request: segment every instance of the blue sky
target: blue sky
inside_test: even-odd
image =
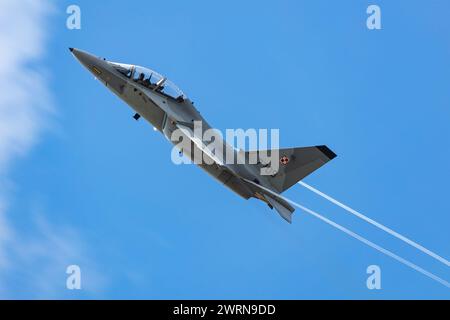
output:
[[[450,298],[450,290],[297,209],[291,226],[258,200],[244,201],[194,166],[175,166],[170,160],[171,145],[146,122],[132,120],[133,111],[96,81],[69,53],[68,47],[80,48],[115,61],[146,66],[166,75],[191,97],[204,117],[216,128],[280,128],[280,146],[287,147],[327,144],[339,157],[304,180],[312,185],[447,258],[450,254],[448,185],[450,148],[450,59],[448,1],[260,1],[229,1],[217,3],[208,1],[128,1],[76,1],[82,12],[82,30],[66,29],[66,9],[73,1],[57,1],[45,10],[26,2],[11,9],[26,30],[15,39],[3,30],[3,38],[13,57],[15,50],[24,56],[15,69],[2,66],[3,74],[15,73],[11,85],[12,102],[0,101],[2,125],[11,124],[0,147],[1,180],[0,209],[0,296],[7,298],[175,298],[338,299],[385,299]],[[285,195],[448,280],[448,268],[363,222],[299,186],[294,186]],[[65,288],[65,266],[77,263],[82,269],[82,291],[70,291]],[[382,30],[370,31],[366,28],[367,5],[378,4],[382,12]],[[382,290],[368,290],[366,268],[374,263],[382,269]],[[25,109],[10,121],[5,106],[19,110],[14,103]],[[32,88],[28,94],[19,91],[24,85]]]

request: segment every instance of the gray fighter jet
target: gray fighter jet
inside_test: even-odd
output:
[[[228,164],[211,152],[202,141],[202,136],[196,136],[193,126],[194,122],[202,122],[201,134],[211,128],[184,93],[170,81],[156,72],[146,68],[134,65],[112,62],[81,50],[70,48],[72,53],[84,67],[88,69],[93,75],[115,94],[129,105],[135,112],[134,119],[145,118],[154,128],[162,133],[168,140],[177,145],[178,141],[172,141],[172,135],[177,129],[190,143],[190,150],[180,150],[187,158],[194,159],[195,154],[199,154],[211,161],[196,163],[202,168],[219,181],[245,199],[256,198],[266,202],[271,209],[275,208],[282,217],[291,224],[294,209],[280,194],[332,159],[337,156],[328,147],[322,146],[279,149],[267,150],[267,155],[275,154],[279,155],[279,164],[276,171],[269,174],[261,174],[261,169],[267,165],[267,158],[261,160],[259,151],[252,151],[246,152],[238,150],[223,141],[224,152],[232,152],[234,156],[246,159],[256,159],[256,163],[250,164],[246,162],[242,164],[236,163]]]

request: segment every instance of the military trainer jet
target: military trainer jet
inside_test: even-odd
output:
[[[184,93],[170,81],[156,72],[146,68],[134,65],[112,62],[78,49],[69,48],[72,53],[84,67],[88,69],[93,75],[115,94],[129,105],[135,112],[134,118],[137,120],[141,117],[145,118],[151,125],[173,143],[177,145],[178,141],[172,141],[171,137],[176,130],[190,143],[190,150],[179,150],[191,160],[198,152],[210,161],[195,163],[226,186],[245,199],[256,198],[266,202],[271,209],[275,208],[283,219],[291,223],[294,209],[280,194],[332,159],[337,156],[326,146],[305,147],[267,150],[267,155],[275,154],[279,156],[277,170],[269,174],[261,174],[261,169],[269,165],[260,156],[259,151],[250,151],[246,152],[233,148],[223,140],[224,152],[231,152],[234,156],[246,159],[256,158],[256,163],[226,163],[209,150],[202,140],[202,136],[196,136],[193,126],[194,122],[201,122],[202,126],[200,135],[211,128]]]

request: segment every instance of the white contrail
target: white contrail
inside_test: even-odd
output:
[[[260,188],[271,194],[284,200],[317,218],[354,238],[382,253],[413,269],[414,270],[432,279],[449,288],[450,288],[450,283],[428,271],[413,263],[374,243],[361,236],[338,224],[324,217],[318,213],[311,210],[285,197],[280,195],[269,189],[260,185],[259,185],[252,181],[247,179],[243,179],[243,180]]]
[[[411,268],[440,283],[450,289],[450,283],[443,279],[426,270],[407,260],[403,258],[384,248],[379,246],[363,237],[330,220],[311,210],[305,207],[287,199],[284,199],[300,209],[310,214],[345,233],[369,246],[390,257]]]
[[[301,181],[297,184],[299,184],[313,192],[345,210],[350,213],[367,222],[377,227],[395,237],[403,241],[413,247],[419,250],[449,267],[450,267],[450,262],[444,258],[426,248],[419,244],[400,234],[376,221],[347,206],[333,198],[329,196],[309,185]]]

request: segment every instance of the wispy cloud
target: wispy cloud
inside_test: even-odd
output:
[[[99,288],[103,288],[106,284],[103,274],[99,272],[91,258],[85,253],[88,251],[77,230],[71,227],[52,224],[41,214],[37,214],[30,224],[34,227],[29,232],[18,234],[10,239],[4,249],[7,264],[0,268],[0,297],[4,298],[51,299],[56,298],[99,297]],[[82,273],[82,292],[74,292],[66,289],[66,282],[67,276],[65,272],[66,268],[74,263],[80,266]]]
[[[12,161],[18,156],[26,154],[37,139],[45,124],[45,117],[51,109],[50,95],[46,87],[46,79],[37,69],[45,51],[46,35],[45,23],[51,8],[47,1],[16,1],[12,0],[0,2],[0,54],[0,87],[2,91],[0,98],[0,175],[3,179]]]
[[[16,159],[25,156],[38,141],[47,125],[53,111],[51,94],[47,86],[48,82],[43,71],[42,60],[45,55],[48,31],[47,25],[52,9],[51,3],[46,0],[37,1],[33,0],[1,0],[0,5],[0,66],[0,86],[1,90],[0,101],[0,297],[55,298],[65,285],[65,267],[73,261],[83,264],[90,264],[86,256],[86,249],[82,244],[77,232],[73,228],[53,225],[41,214],[31,223],[32,229],[24,235],[14,228],[8,209],[8,200],[13,195],[10,190],[11,183],[8,179],[8,172]],[[92,276],[90,280],[93,283],[101,277]]]

